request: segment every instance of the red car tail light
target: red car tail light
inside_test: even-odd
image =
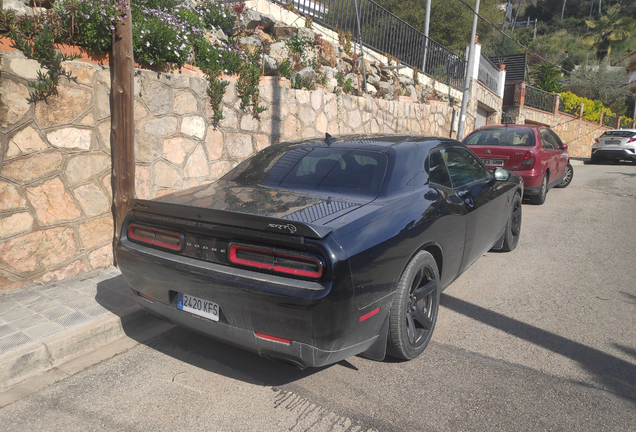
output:
[[[260,247],[238,244],[231,244],[229,248],[229,261],[234,264],[249,267],[272,271],[272,272],[315,279],[319,279],[323,273],[323,266],[321,261],[317,258],[310,255],[296,253],[289,251],[282,251],[272,248]]]
[[[595,142],[598,143],[600,143],[598,138],[595,138]]]
[[[532,170],[534,167],[536,161],[536,157],[535,156],[532,152],[529,151],[525,154],[523,162],[521,163],[520,170]]]
[[[130,240],[156,246],[160,248],[176,251],[180,251],[182,249],[183,241],[181,234],[151,227],[141,225],[131,224],[128,229],[128,237]]]

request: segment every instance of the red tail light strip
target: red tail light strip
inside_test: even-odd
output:
[[[264,334],[255,332],[256,336],[260,338],[269,340],[289,345],[291,344],[291,340],[274,336]]]
[[[321,261],[315,258],[300,256],[286,253],[240,245],[232,244],[229,249],[229,260],[231,263],[287,274],[317,279],[321,277],[323,273],[323,267]],[[271,263],[267,262],[260,262],[239,257],[238,255],[241,251],[250,252],[271,259]],[[308,270],[280,264],[276,259],[283,259],[287,261],[294,261],[299,264],[310,264],[314,266],[315,270]]]
[[[359,322],[362,322],[371,317],[379,313],[380,309],[379,307],[375,309],[362,316],[359,318]]]
[[[175,251],[180,251],[182,247],[182,237],[180,234],[149,227],[131,224],[128,229],[128,238],[140,242]]]

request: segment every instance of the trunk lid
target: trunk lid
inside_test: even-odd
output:
[[[611,149],[619,149],[623,148],[627,146],[629,141],[633,139],[636,135],[636,132],[632,131],[624,130],[613,130],[611,131],[606,131],[599,139],[599,143],[602,148]],[[635,143],[632,140],[630,144]]]
[[[371,202],[375,198],[334,196],[325,196],[320,194],[257,186],[238,186],[234,183],[220,181],[215,183],[174,193],[152,200],[131,200],[129,209],[190,220],[306,237],[320,239],[325,237],[333,230],[326,225],[331,221],[338,218]]]
[[[511,171],[519,170],[527,152],[531,150],[532,146],[498,146],[476,145],[471,145],[467,146],[490,168],[501,167]]]

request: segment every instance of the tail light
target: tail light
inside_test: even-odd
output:
[[[535,155],[531,152],[529,151],[525,154],[523,162],[521,163],[520,170],[532,170],[534,167],[536,160]]]
[[[627,142],[627,143],[631,143],[636,141],[636,137],[634,137],[630,138]]]
[[[595,138],[595,142],[597,143],[601,143],[600,142],[598,138]]]
[[[130,224],[128,230],[128,238],[135,242],[156,246],[156,247],[173,251],[181,251],[183,243],[183,235],[178,233],[152,227],[134,224]]]
[[[283,274],[307,278],[318,279],[323,275],[323,264],[319,259],[311,255],[298,253],[279,249],[248,245],[238,244],[231,244],[229,248],[229,261],[234,264]]]

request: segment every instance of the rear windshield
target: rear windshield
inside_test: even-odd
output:
[[[297,190],[310,190],[331,191],[346,194],[374,196],[379,193],[387,166],[387,156],[382,153],[368,151],[325,147],[279,148],[272,146],[237,167],[224,176],[223,180],[233,181],[242,186],[257,186],[280,187]]]
[[[531,129],[519,128],[503,128],[501,129],[486,129],[477,131],[468,136],[464,142],[464,144],[471,145],[482,145],[517,146],[535,146],[534,134]]]
[[[622,130],[616,130],[614,131],[607,131],[603,133],[602,137],[612,137],[627,138],[632,137],[636,135],[636,132],[632,131]]]

